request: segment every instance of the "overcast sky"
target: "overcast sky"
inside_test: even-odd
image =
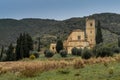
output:
[[[16,19],[29,18],[39,18],[48,19],[46,18],[53,19],[62,20],[67,19],[73,17],[81,17],[86,16],[97,13],[109,12],[116,13],[120,13],[120,0],[0,0],[0,18],[12,18]]]

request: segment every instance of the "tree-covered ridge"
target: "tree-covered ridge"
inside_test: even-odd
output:
[[[35,39],[40,36],[42,37],[41,40],[45,42],[42,43],[45,44],[45,45],[50,43],[51,42],[52,42],[56,41],[57,37],[60,36],[62,37],[60,38],[66,39],[66,38],[73,29],[79,29],[77,28],[84,29],[85,29],[85,21],[87,17],[91,18],[91,17],[95,19],[100,21],[101,25],[102,28],[105,29],[110,30],[110,31],[115,33],[120,34],[120,16],[119,14],[107,13],[102,13],[100,14],[95,14],[81,18],[73,18],[61,21],[52,20],[48,19],[40,19],[30,18],[18,20],[12,19],[0,19],[0,46],[2,45],[6,45],[10,43],[8,42],[15,42],[17,37],[18,37],[20,33],[24,33],[25,32],[30,34]],[[110,39],[107,40],[111,40],[111,39],[110,37],[106,37],[106,38],[110,38]],[[103,34],[103,35],[108,36],[110,35]]]

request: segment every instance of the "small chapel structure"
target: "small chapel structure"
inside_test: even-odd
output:
[[[95,20],[93,19],[88,19],[87,17],[86,22],[86,27],[85,31],[79,29],[73,30],[69,36],[68,35],[67,41],[66,39],[63,43],[64,49],[66,49],[69,55],[70,53],[71,55],[71,52],[74,47],[79,48],[80,48],[84,49],[85,47],[91,49],[89,48],[93,48],[96,44],[96,38],[95,40],[96,35]],[[50,50],[54,52],[56,52],[56,43],[51,43],[50,46]]]

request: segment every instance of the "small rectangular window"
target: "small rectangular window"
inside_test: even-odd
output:
[[[91,28],[92,27],[92,23],[90,23]]]
[[[51,48],[54,50],[54,47]]]
[[[78,40],[80,40],[80,38],[82,37],[78,36]]]

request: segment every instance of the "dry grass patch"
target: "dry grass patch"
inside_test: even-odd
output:
[[[9,72],[15,73],[15,74],[24,76],[29,77],[33,77],[38,73],[42,73],[42,72],[51,70],[61,68],[63,69],[67,67],[68,66],[73,66],[75,69],[84,68],[86,64],[93,64],[102,63],[106,66],[107,66],[109,62],[116,62],[114,61],[120,62],[120,56],[115,56],[113,57],[109,57],[99,58],[101,57],[97,58],[92,58],[87,60],[79,58],[76,58],[68,60],[63,59],[62,61],[62,59],[58,61],[57,60],[53,60],[49,61],[50,60],[42,61],[24,61],[8,62],[0,62],[0,74],[3,74]]]

